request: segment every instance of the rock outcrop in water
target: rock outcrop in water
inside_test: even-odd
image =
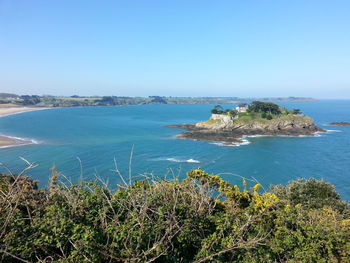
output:
[[[271,136],[314,136],[316,132],[322,132],[326,131],[317,126],[311,118],[302,114],[281,115],[277,116],[272,119],[256,118],[234,117],[222,114],[212,114],[210,120],[197,123],[193,125],[187,124],[166,126],[173,128],[179,128],[188,130],[187,132],[179,134],[178,137],[185,138],[203,140],[224,142],[227,144],[231,144],[240,143],[243,136],[252,136],[256,135]]]
[[[328,125],[337,126],[350,126],[350,123],[348,122],[331,122],[333,123],[329,123]]]

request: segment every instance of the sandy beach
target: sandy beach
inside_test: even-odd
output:
[[[8,137],[2,136],[0,136],[0,147],[8,146],[13,145],[17,144],[16,143],[16,141],[15,140]]]
[[[48,108],[30,107],[22,107],[7,105],[0,105],[0,117],[8,116],[10,115],[22,113],[30,111],[34,111],[46,109]],[[19,139],[7,136],[1,135],[0,136],[0,148],[4,148],[14,146],[24,145],[33,143],[32,141]]]
[[[30,107],[20,107],[2,106],[0,104],[0,117],[2,117],[15,114],[31,111],[34,111],[46,109],[48,108]]]

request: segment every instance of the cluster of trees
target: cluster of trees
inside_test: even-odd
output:
[[[232,185],[217,176],[209,174],[199,169],[189,172],[186,179],[170,181],[146,179],[129,185],[125,183],[116,190],[112,190],[101,183],[89,182],[82,182],[76,185],[69,185],[58,182],[59,175],[54,168],[49,188],[39,189],[36,182],[23,176],[7,175],[0,175],[0,261],[5,263],[10,262],[215,262],[349,262],[350,254],[350,218],[348,204],[340,199],[333,186],[328,183],[313,179],[290,182],[288,186],[274,186],[270,192],[261,192],[259,183],[249,188],[245,179],[240,190],[237,185]]]
[[[264,118],[268,117],[270,115],[289,114],[301,114],[301,113],[300,109],[287,110],[284,108],[276,104],[269,102],[254,101],[249,105],[248,110],[248,112],[258,113],[262,113]]]
[[[211,111],[212,114],[223,114],[224,112],[224,110],[222,106],[220,105],[216,105]]]
[[[301,114],[301,111],[299,109],[287,110],[284,108],[276,104],[269,102],[253,101],[248,107],[247,113],[242,113],[239,115],[248,116],[258,116],[269,120],[273,119],[274,116],[282,114]],[[240,113],[233,109],[226,109],[226,110],[220,105],[216,105],[211,111],[212,114],[228,114],[232,116],[235,116]]]
[[[254,101],[249,105],[248,110],[248,112],[262,113],[269,114],[274,114],[276,115],[281,114],[280,106],[276,104],[269,102]]]
[[[237,115],[237,111],[232,109],[226,109],[226,110],[220,105],[216,105],[211,111],[212,114],[228,114],[232,116],[233,116]]]
[[[166,97],[156,96],[149,96],[150,100],[151,98],[151,103],[160,104],[167,104],[167,102],[165,98]]]
[[[21,96],[20,97],[21,101],[19,103],[23,105],[35,105],[41,102],[41,97],[37,95],[23,95]]]
[[[126,97],[112,96],[104,96],[104,97],[96,99],[95,98],[95,103],[98,105],[104,106],[123,105],[129,105],[142,104],[143,102],[143,100],[139,98]]]
[[[301,114],[301,110],[299,109],[293,109],[293,111],[292,109],[290,113],[293,114]]]
[[[238,113],[236,110],[232,109],[226,109],[226,110],[220,105],[216,105],[211,111],[212,114],[228,114],[232,116],[235,116],[239,114],[241,116],[246,116],[259,117],[270,120],[274,118],[274,116],[282,114],[286,115],[291,114],[301,114],[301,111],[299,109],[287,110],[284,108],[276,104],[269,102],[253,101],[248,107],[247,113]]]

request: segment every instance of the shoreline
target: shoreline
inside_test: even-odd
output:
[[[15,137],[7,135],[1,134],[0,135],[0,149],[14,147],[22,146],[26,145],[37,144],[37,142],[33,140],[29,139]],[[51,108],[43,107],[1,107],[0,105],[0,118],[10,116],[12,115],[24,113],[32,111],[37,111],[41,110],[50,109]]]
[[[52,109],[49,107],[1,107],[0,105],[0,118],[3,117],[10,116],[12,115],[24,113],[33,111],[37,111],[41,110]]]
[[[10,147],[16,144],[16,141],[6,136],[0,135],[0,148],[3,148]]]
[[[167,125],[164,127],[170,128],[174,128],[181,129],[185,130],[185,131],[176,135],[176,138],[197,140],[202,141],[206,141],[223,146],[234,146],[245,145],[251,143],[246,139],[257,137],[320,137],[319,133],[325,133],[329,131],[317,127],[317,129],[311,130],[298,130],[300,129],[292,130],[269,131],[257,130],[214,130],[199,128],[192,124],[181,124],[179,125]]]
[[[14,147],[22,146],[27,145],[37,144],[39,143],[34,140],[10,136],[0,134],[0,149]]]
[[[334,131],[332,130],[327,130],[323,131],[317,131],[307,135],[280,135],[264,134],[246,135],[248,134],[239,135],[236,137],[231,138],[227,139],[219,138],[221,139],[211,138],[202,138],[191,136],[186,136],[186,131],[185,133],[181,133],[176,135],[175,138],[180,139],[186,139],[198,141],[205,141],[215,145],[222,146],[231,146],[236,147],[251,144],[250,138],[275,138],[282,137],[291,138],[320,137],[320,133],[329,133]]]

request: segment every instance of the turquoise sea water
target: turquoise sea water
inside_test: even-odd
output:
[[[301,177],[310,177],[321,178],[334,184],[344,199],[350,200],[350,127],[323,126],[327,123],[335,121],[350,121],[350,100],[324,100],[315,102],[295,103],[283,103],[289,108],[298,108],[315,119],[316,123],[324,129],[336,130],[317,137],[268,137],[248,138],[249,144],[236,147],[222,146],[208,142],[174,138],[180,130],[162,127],[169,124],[190,123],[206,120],[213,105],[157,105],[69,108],[62,108],[30,112],[0,118],[0,133],[7,135],[37,140],[39,144],[0,149],[0,162],[5,164],[15,173],[24,168],[25,164],[19,157],[23,157],[32,162],[36,162],[39,166],[29,172],[32,178],[40,180],[42,186],[47,185],[50,172],[49,168],[54,165],[66,176],[77,182],[81,172],[79,158],[82,164],[83,178],[94,179],[96,173],[114,185],[121,180],[113,171],[115,158],[121,173],[127,178],[129,174],[129,157],[133,147],[133,155],[131,165],[131,174],[135,177],[142,173],[153,174],[158,177],[178,175],[182,177],[191,169],[200,167],[211,173],[228,173],[221,176],[233,183],[240,183],[242,179],[232,174],[237,174],[249,178],[254,177],[267,188],[271,184],[286,184],[289,180]],[[235,105],[224,105],[228,108]]]

